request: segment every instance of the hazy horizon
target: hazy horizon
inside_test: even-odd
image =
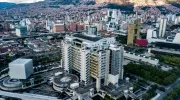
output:
[[[4,2],[15,3],[32,3],[41,1],[45,1],[43,0],[0,0],[0,2]]]

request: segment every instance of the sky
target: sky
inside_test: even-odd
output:
[[[0,2],[5,2],[18,3],[32,3],[40,1],[45,1],[43,0],[0,0]]]

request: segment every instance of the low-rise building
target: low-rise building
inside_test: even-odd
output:
[[[158,65],[159,64],[159,60],[157,59],[145,56],[136,54],[131,52],[124,51],[124,57],[125,59],[129,59],[137,62],[143,62],[148,63],[154,65]]]
[[[11,79],[27,79],[33,72],[33,64],[32,59],[17,59],[13,61],[14,62],[9,63],[9,75]]]

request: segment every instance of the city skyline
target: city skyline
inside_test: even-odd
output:
[[[171,3],[163,2],[167,5],[160,5],[152,3],[154,0],[148,0],[148,2],[142,2],[147,0],[133,0],[135,3],[128,3],[123,0],[101,0],[103,3],[98,2],[99,0],[0,0],[0,100],[180,100],[180,25],[180,2]],[[120,2],[114,4],[111,2]],[[159,2],[164,0],[156,0]],[[123,5],[120,4],[123,1]]]

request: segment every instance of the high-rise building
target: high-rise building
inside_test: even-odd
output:
[[[135,32],[136,38],[140,38],[140,29],[141,23],[141,19],[136,19],[134,23],[135,23],[136,27],[135,25]]]
[[[135,31],[134,33],[135,29],[135,24],[129,24],[128,29],[128,33],[127,44],[129,45],[130,44],[134,44],[134,39]]]
[[[109,74],[108,81],[112,83],[113,84],[119,83],[118,82],[119,79],[123,79],[124,68],[123,67],[123,63],[124,55],[123,57],[124,52],[124,48],[121,46],[119,46],[115,44],[111,44],[109,48]]]
[[[52,32],[53,26],[53,22],[48,19],[47,21],[46,19],[46,29],[50,31],[48,32]]]
[[[160,22],[159,33],[159,38],[164,38],[165,35],[167,22],[167,18],[161,18]]]
[[[26,26],[31,24],[31,21],[27,18],[26,18],[22,20],[21,19],[20,24],[22,26]]]
[[[20,27],[16,27],[16,35],[20,37],[25,36],[27,36],[27,27],[23,26],[18,26]]]
[[[10,31],[10,24],[8,22],[4,22],[3,24],[3,28],[5,32]]]
[[[120,17],[121,13],[119,10],[113,9],[109,9],[108,12],[106,19],[107,17],[107,21],[113,22],[117,24]]]
[[[24,19],[19,22],[20,26],[22,26],[27,27],[27,31],[30,31],[31,29],[31,24],[32,24],[30,20],[27,18]]]
[[[101,81],[103,78],[106,82],[107,81],[105,77],[106,73],[108,76],[108,71],[106,71],[108,67],[106,64],[107,60],[106,58],[108,57],[107,55],[108,51],[106,50],[101,50],[99,51],[90,53],[90,76],[94,78],[95,80],[96,78],[96,87],[98,91],[100,89],[100,85],[104,83],[101,83]]]
[[[64,41],[63,39],[62,44],[62,64],[64,68],[65,71],[70,73],[74,71],[79,73],[80,75],[80,80],[86,84],[92,83],[91,82],[91,80],[94,79],[96,80],[96,87],[99,91],[101,84],[107,85],[106,84],[110,82],[114,84],[117,83],[118,79],[122,79],[123,75],[123,69],[122,65],[123,55],[123,48],[119,46],[110,45],[115,43],[116,42],[114,37],[106,38],[102,38],[94,35],[90,35],[79,33],[80,34],[75,34],[71,36],[66,36]]]
[[[141,20],[140,19],[136,19],[134,22],[134,24],[129,24],[128,29],[128,38],[127,42],[128,46],[129,44],[133,45],[135,40],[138,38],[140,38],[140,30]]]
[[[157,38],[157,34],[155,29],[148,29],[147,32],[146,38],[147,40],[153,38]]]

